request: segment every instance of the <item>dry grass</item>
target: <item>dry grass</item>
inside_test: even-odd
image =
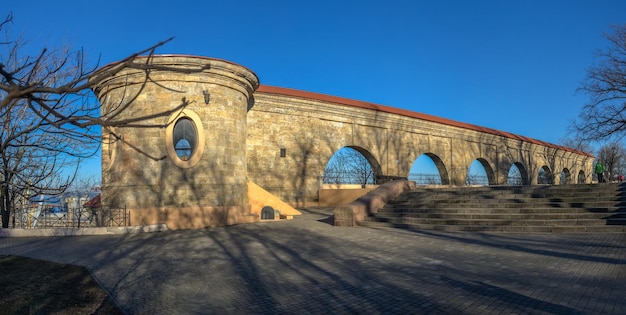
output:
[[[0,314],[123,314],[112,301],[105,292],[92,277],[89,271],[83,267],[56,263],[17,256],[0,256]]]

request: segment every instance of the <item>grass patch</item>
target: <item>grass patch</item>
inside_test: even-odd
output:
[[[92,277],[91,273],[84,267],[63,264],[16,256],[0,256],[0,314],[123,314],[104,291]]]

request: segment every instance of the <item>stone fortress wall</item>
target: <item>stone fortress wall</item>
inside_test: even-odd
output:
[[[536,140],[500,131],[375,104],[314,93],[261,85],[255,94],[255,105],[248,115],[248,175],[250,179],[286,200],[297,202],[313,201],[317,194],[326,164],[335,152],[344,147],[351,147],[363,153],[373,166],[376,175],[407,177],[414,161],[423,154],[427,154],[436,164],[442,177],[443,184],[463,186],[468,170],[473,161],[478,159],[485,168],[490,185],[505,185],[508,173],[512,165],[518,166],[527,184],[536,184],[540,168],[551,173],[555,184],[561,184],[559,174],[564,170],[570,175],[569,182],[573,183],[591,174],[592,157],[587,154]],[[280,149],[287,153],[285,157],[280,157]]]
[[[511,165],[516,164],[529,184],[536,184],[539,170],[543,169],[558,174],[565,170],[575,178],[579,175],[590,174],[593,157],[584,153],[504,132],[375,104],[314,93],[261,85],[256,75],[247,68],[222,60],[192,56],[161,55],[152,57],[152,63],[164,66],[160,71],[123,70],[109,79],[95,91],[103,106],[103,113],[113,121],[132,120],[142,116],[140,123],[152,128],[104,128],[103,133],[102,158],[102,202],[111,207],[125,207],[131,212],[131,224],[167,223],[169,228],[196,228],[259,221],[259,212],[249,204],[260,204],[250,192],[248,183],[253,183],[287,203],[299,205],[316,202],[325,166],[335,152],[344,147],[351,147],[361,152],[370,162],[379,178],[408,176],[411,165],[422,153],[431,157],[439,169],[444,184],[464,186],[467,169],[477,158],[486,169],[490,184],[504,184]],[[169,71],[167,67],[175,67],[180,71]],[[559,185],[559,176],[554,176],[555,183]]]

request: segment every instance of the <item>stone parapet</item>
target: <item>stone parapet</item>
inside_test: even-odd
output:
[[[367,216],[375,213],[386,204],[403,193],[414,188],[415,188],[415,183],[407,180],[396,180],[384,184],[347,205],[341,206],[334,209],[334,226],[355,226],[359,222],[364,220]]]

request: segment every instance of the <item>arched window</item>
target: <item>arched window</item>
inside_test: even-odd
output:
[[[197,133],[196,128],[192,120],[185,117],[182,118],[178,119],[174,126],[173,135],[173,143],[176,154],[180,159],[184,161],[188,161],[197,147],[197,140],[198,136]]]
[[[167,152],[173,163],[182,168],[189,168],[195,166],[201,159],[204,149],[204,132],[200,118],[196,113],[186,108],[184,111],[178,112],[171,116],[165,132]]]

